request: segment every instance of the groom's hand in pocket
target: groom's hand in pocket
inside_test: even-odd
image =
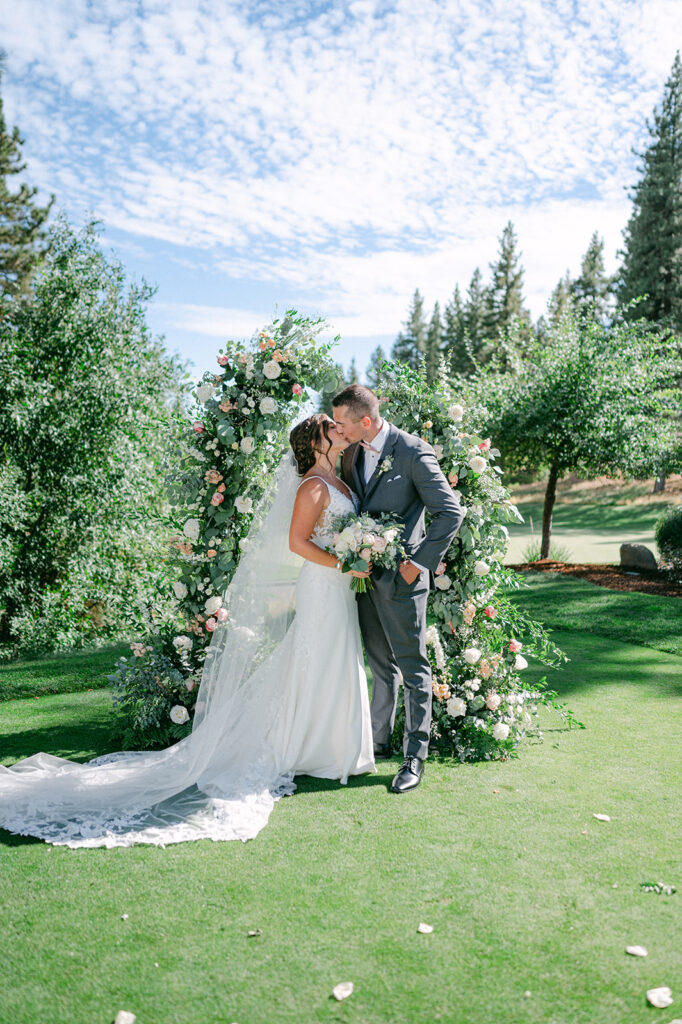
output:
[[[407,561],[401,563],[399,566],[399,572],[406,583],[410,584],[414,583],[420,574],[421,570],[411,562]]]

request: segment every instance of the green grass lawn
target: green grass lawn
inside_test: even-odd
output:
[[[682,658],[662,650],[640,644],[636,626],[628,642],[585,631],[590,599],[561,580],[526,593],[554,616],[578,602],[574,626],[553,635],[572,660],[561,670],[547,675],[587,728],[568,732],[551,713],[544,716],[545,742],[524,746],[518,760],[471,765],[429,762],[423,787],[406,797],[393,796],[386,788],[397,763],[381,764],[378,775],[351,780],[348,786],[301,778],[297,794],[278,803],[262,835],[247,844],[202,842],[159,848],[68,850],[2,832],[0,879],[4,934],[0,1020],[20,1024],[109,1023],[121,1007],[136,1013],[139,1024],[310,1024],[329,1021],[362,1024],[492,1024],[628,1024],[679,1017],[682,999],[679,738],[682,725]],[[105,751],[110,699],[105,690],[4,703],[1,753],[4,764],[41,749],[84,759]],[[676,1002],[665,1012],[646,1007],[646,988],[670,985]],[[638,883],[650,880],[675,884],[680,891],[671,897],[642,893]],[[339,1005],[330,996],[334,984],[353,980],[355,993]],[[625,956],[629,944],[647,946],[646,960]],[[416,934],[420,920],[435,926],[432,935]],[[598,822],[593,813],[609,813],[611,822]],[[531,665],[529,680],[543,673]]]
[[[130,654],[130,644],[119,644],[100,648],[55,654],[45,658],[22,659],[9,663],[0,663],[0,701],[21,698],[42,696],[47,694],[76,692],[106,686],[106,675],[112,672],[119,657]]]
[[[600,502],[579,504],[574,501],[566,504],[557,501],[553,514],[552,541],[570,549],[570,562],[619,563],[621,543],[644,543],[658,558],[658,550],[654,535],[654,526],[663,508],[658,504],[623,504]],[[522,503],[518,507],[526,522],[509,524],[510,542],[505,561],[510,565],[524,560],[524,550],[534,537],[539,542],[542,532],[542,503]]]

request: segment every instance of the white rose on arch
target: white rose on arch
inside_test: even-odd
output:
[[[490,571],[490,567],[488,563],[481,560],[479,560],[474,563],[473,570],[475,574],[480,577],[487,575]]]
[[[184,535],[191,541],[196,542],[198,539],[200,531],[200,524],[197,519],[191,518],[193,519],[188,519],[184,525],[183,530]]]
[[[279,363],[273,360],[264,364],[263,369],[264,376],[270,380],[274,380],[278,378],[282,372]]]
[[[183,600],[187,595],[188,591],[187,586],[183,583],[179,581],[173,584],[173,590],[175,595],[178,600]]]
[[[207,599],[204,606],[206,614],[210,616],[214,615],[222,605],[222,598],[219,596],[214,596]]]
[[[278,406],[276,400],[270,396],[266,396],[261,401],[259,405],[260,412],[264,415],[274,414],[277,410]]]
[[[474,473],[481,474],[486,471],[488,464],[486,459],[479,455],[480,456],[475,456],[468,460],[468,464]]]
[[[193,645],[193,639],[185,635],[178,635],[172,641],[174,646],[178,652],[189,651]]]
[[[479,648],[471,647],[464,649],[463,654],[464,661],[468,664],[472,665],[477,663],[481,657],[481,652]]]
[[[170,712],[170,717],[173,722],[180,725],[188,721],[190,717],[189,713],[186,707],[182,705],[175,705]]]
[[[248,455],[253,453],[255,449],[255,440],[252,436],[248,436],[241,439],[240,444],[240,448],[243,453]]]
[[[242,496],[238,496],[235,500],[235,507],[240,514],[249,514],[252,510],[253,504],[252,499]]]
[[[517,654],[515,658],[514,666],[515,670],[519,670],[520,671],[528,667],[528,662],[521,654]]]
[[[465,716],[467,706],[465,701],[461,698],[456,696],[449,699],[446,704],[446,710],[451,717]]]
[[[203,383],[196,390],[196,394],[200,402],[204,404],[217,392],[215,386],[209,383]]]
[[[503,741],[507,739],[509,735],[509,725],[498,721],[493,727],[492,732],[493,738],[497,741]]]
[[[435,577],[435,585],[437,589],[442,590],[447,590],[451,585],[451,580],[447,575],[443,574]]]
[[[454,422],[458,422],[462,420],[464,413],[464,408],[459,404],[452,404],[448,409],[448,415]]]

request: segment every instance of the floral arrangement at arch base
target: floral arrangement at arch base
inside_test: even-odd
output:
[[[319,344],[315,339],[324,324],[290,312],[255,335],[247,345],[231,341],[217,356],[219,372],[205,374],[195,391],[197,407],[169,484],[174,512],[171,543],[176,613],[170,620],[150,622],[149,635],[132,645],[132,657],[121,659],[111,678],[121,746],[139,749],[163,747],[190,733],[198,682],[212,632],[229,617],[221,599],[239,561],[256,504],[287,444],[288,426],[311,390],[333,392],[342,384],[329,353],[334,342]],[[468,761],[510,755],[527,734],[541,735],[534,725],[539,704],[551,704],[571,725],[572,717],[542,682],[529,691],[519,677],[530,654],[551,665],[564,658],[542,628],[519,613],[506,598],[496,596],[501,586],[520,586],[520,578],[500,564],[508,537],[504,521],[519,516],[500,481],[489,440],[462,429],[464,414],[443,382],[430,385],[407,367],[385,364],[381,390],[387,419],[431,442],[448,479],[467,509],[465,520],[439,571],[429,603],[428,647],[434,670],[433,749]],[[400,708],[393,740],[398,746],[405,716]]]

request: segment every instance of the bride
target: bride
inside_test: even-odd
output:
[[[314,414],[292,429],[290,446],[256,512],[243,556],[223,599],[229,618],[213,632],[203,667],[191,735],[164,750],[116,752],[82,764],[41,752],[0,770],[0,828],[73,848],[128,846],[138,843],[161,845],[199,839],[230,840],[254,838],[264,826],[277,798],[295,792],[294,775],[305,774],[346,783],[349,775],[375,771],[369,705],[356,603],[348,574],[342,574],[334,557],[324,550],[330,539],[330,517],[355,510],[357,498],[333,472],[337,456],[348,444],[326,414]]]

